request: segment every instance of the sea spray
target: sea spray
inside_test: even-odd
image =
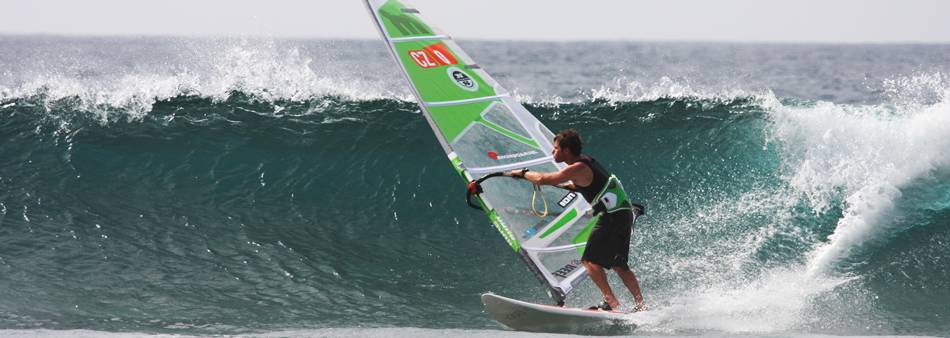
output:
[[[821,273],[833,268],[837,260],[847,257],[848,253],[868,240],[880,236],[889,237],[888,230],[889,219],[902,211],[894,209],[894,202],[901,198],[901,190],[913,182],[948,164],[950,156],[946,151],[950,143],[950,96],[945,96],[941,101],[933,105],[907,110],[891,106],[868,106],[858,107],[819,102],[813,106],[799,107],[778,107],[771,116],[775,122],[774,137],[783,143],[787,152],[785,163],[790,167],[789,184],[808,201],[815,213],[825,213],[833,204],[844,203],[844,212],[827,241],[816,246],[809,258],[809,274]]]

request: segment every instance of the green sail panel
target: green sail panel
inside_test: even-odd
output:
[[[474,69],[470,69],[462,63],[462,59],[446,44],[441,40],[420,40],[418,41],[398,42],[394,43],[396,52],[422,99],[425,103],[474,99],[495,96],[495,91]]]
[[[417,17],[417,11],[412,10],[399,1],[387,1],[378,11],[379,17],[383,24],[387,33],[390,38],[397,38],[434,35],[433,31],[427,24]]]

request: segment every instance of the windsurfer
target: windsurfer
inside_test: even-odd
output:
[[[628,266],[629,246],[635,212],[642,211],[641,207],[631,204],[616,177],[612,175],[601,165],[591,157],[581,154],[582,147],[580,135],[575,129],[562,130],[555,138],[552,153],[555,161],[569,164],[558,172],[539,172],[523,169],[508,171],[505,176],[527,180],[537,185],[550,185],[580,192],[593,207],[594,214],[600,216],[590,235],[582,257],[582,262],[592,280],[603,294],[604,300],[599,304],[590,308],[604,310],[619,309],[620,305],[607,280],[605,269],[613,269],[633,296],[636,303],[634,310],[641,311],[646,309],[636,275]]]

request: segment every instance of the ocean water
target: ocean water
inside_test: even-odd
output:
[[[465,206],[465,189],[442,152],[382,41],[323,41],[263,39],[83,38],[0,36],[0,336],[59,337],[198,336],[531,337],[535,334],[508,331],[487,317],[477,296],[487,291],[530,301],[547,302],[542,289],[482,214]],[[787,337],[950,334],[950,90],[950,45],[804,45],[606,42],[565,43],[460,41],[461,45],[551,129],[577,128],[585,138],[585,150],[612,169],[649,213],[639,221],[631,245],[631,260],[652,311],[631,316],[640,328],[619,334],[638,336]],[[567,300],[576,307],[595,303],[600,294],[587,282]]]

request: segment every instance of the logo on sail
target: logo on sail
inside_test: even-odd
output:
[[[486,155],[494,160],[502,160],[507,159],[518,158],[532,155],[537,153],[537,151],[530,151],[511,154],[501,155],[494,151],[488,151]]]
[[[566,208],[572,202],[576,199],[577,195],[575,192],[571,191],[572,192],[568,192],[568,194],[561,198],[557,204],[562,208]]]
[[[461,88],[464,90],[473,92],[478,90],[478,83],[469,75],[460,69],[456,67],[450,67],[447,71],[448,76]]]
[[[434,68],[444,66],[458,64],[457,60],[443,43],[439,42],[425,47],[419,50],[409,50],[408,54],[417,65],[423,68]]]
[[[581,265],[579,260],[573,260],[559,269],[553,272],[553,275],[563,278],[567,278],[569,274],[575,270]]]

